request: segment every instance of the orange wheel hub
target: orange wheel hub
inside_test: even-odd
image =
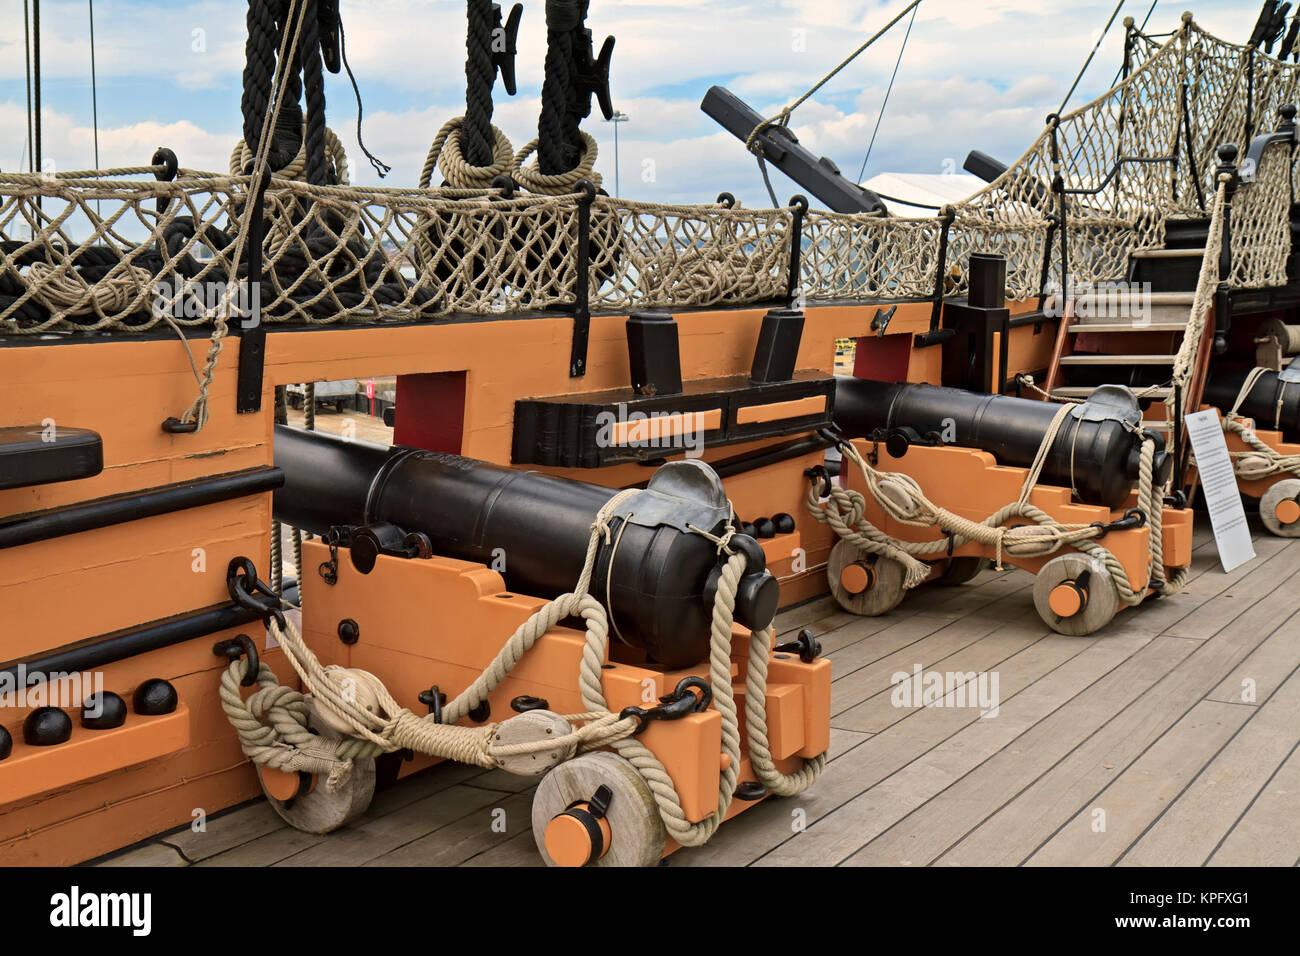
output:
[[[265,792],[274,799],[284,802],[301,795],[314,789],[315,782],[314,775],[309,781],[305,781],[299,773],[290,773],[266,766],[259,766],[258,770]]]
[[[604,856],[610,847],[611,831],[607,818],[593,814],[588,803],[580,802],[553,818],[546,828],[544,840],[547,853],[556,864],[562,867],[581,867]]]
[[[871,588],[874,582],[874,573],[869,566],[859,563],[855,563],[846,566],[841,572],[841,584],[849,594],[862,594]]]
[[[1282,524],[1287,525],[1293,524],[1300,520],[1300,503],[1293,499],[1284,499],[1277,504],[1275,510],[1276,517]]]
[[[1086,602],[1086,592],[1074,582],[1068,581],[1056,586],[1050,593],[1048,603],[1054,613],[1062,618],[1072,617],[1082,610]]]

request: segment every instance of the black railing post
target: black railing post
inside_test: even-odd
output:
[[[803,194],[797,194],[790,199],[789,206],[793,209],[791,229],[791,243],[789,269],[787,284],[787,299],[791,307],[795,307],[801,276],[802,230],[805,217],[809,209],[809,201]]]
[[[1239,182],[1237,164],[1238,150],[1235,144],[1228,143],[1220,146],[1217,151],[1219,162],[1215,175],[1216,183],[1224,174],[1230,177],[1226,185],[1222,227],[1222,242],[1219,259],[1219,280],[1215,295],[1215,326],[1214,349],[1216,354],[1223,354],[1227,348],[1227,337],[1231,324],[1230,278],[1232,269],[1232,242],[1231,213],[1232,201]]]
[[[1044,239],[1042,262],[1040,273],[1038,311],[1042,311],[1045,305],[1047,296],[1047,285],[1049,280],[1051,256],[1055,234],[1058,224],[1056,219],[1053,217],[1049,219],[1047,230]]]
[[[251,314],[239,323],[241,340],[237,382],[237,414],[260,412],[264,374],[266,329],[262,320],[261,293],[263,255],[265,196],[271,180],[271,173],[268,168],[257,181],[250,180],[252,211],[247,240],[246,260],[247,264],[245,281],[249,283],[249,295],[247,299],[251,306]],[[228,283],[223,303],[218,307],[233,310],[235,306]],[[231,282],[237,286],[238,274],[231,277]]]
[[[941,226],[937,254],[937,262],[930,325],[930,332],[933,333],[940,328],[947,271],[946,261],[951,227],[955,219],[955,212],[951,206],[945,206],[940,215]]]
[[[1248,144],[1253,137],[1254,131],[1254,107],[1255,65],[1255,51],[1253,47],[1247,50],[1247,95],[1245,107],[1245,118],[1244,141]]]
[[[581,377],[585,375],[590,331],[590,259],[591,208],[598,193],[595,185],[586,179],[577,183],[580,194],[578,200],[578,235],[577,239],[574,316],[574,325],[572,339],[570,377]]]

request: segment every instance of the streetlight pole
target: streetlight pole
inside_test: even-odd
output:
[[[607,121],[614,124],[615,153],[615,197],[618,198],[620,194],[619,167],[619,140],[618,127],[620,123],[628,121],[631,118],[625,113],[618,111],[613,114]]]

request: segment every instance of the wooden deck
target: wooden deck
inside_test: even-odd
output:
[[[1028,573],[989,571],[956,591],[922,587],[887,617],[857,619],[824,598],[782,614],[779,630],[812,627],[834,665],[832,759],[813,790],[796,798],[769,800],[724,825],[709,846],[679,851],[666,861],[669,866],[761,865],[1299,865],[1300,840],[1300,540],[1284,541],[1255,530],[1256,560],[1229,575],[1222,572],[1207,527],[1198,528],[1193,579],[1184,593],[1125,613],[1098,638],[1070,638],[1050,633],[1033,611]],[[446,764],[410,778],[378,795],[365,819],[325,838],[289,830],[263,801],[209,819],[206,834],[181,830],[105,861],[101,865],[401,865],[540,866],[528,821],[532,780]],[[996,716],[957,706],[898,707],[891,701],[891,676],[919,666],[928,672],[997,674],[999,705]]]

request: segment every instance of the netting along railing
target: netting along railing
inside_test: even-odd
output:
[[[1231,265],[1228,281],[1232,288],[1260,288],[1281,286],[1287,284],[1287,265],[1291,252],[1292,157],[1293,149],[1291,142],[1272,142],[1265,148],[1254,172],[1254,180],[1242,186],[1236,193],[1231,214]]]
[[[0,174],[0,331],[29,334],[64,329],[132,329],[209,324],[227,286],[248,290],[235,303],[244,312],[256,292],[266,321],[308,323],[399,321],[455,314],[487,315],[572,307],[578,294],[580,195],[505,197],[499,192],[313,186],[276,178],[266,193],[263,281],[247,283],[246,264],[233,262],[236,226],[248,197],[250,179],[184,171],[176,182],[133,179],[162,171],[144,167],[55,177]],[[966,292],[969,254],[993,250],[1007,256],[1008,296],[1022,301],[1061,287],[1122,279],[1133,251],[1161,246],[1167,219],[1200,214],[1215,185],[1214,147],[1275,116],[1274,106],[1294,98],[1297,68],[1219,40],[1187,22],[1108,94],[1054,121],[999,179],[936,217],[903,219],[811,212],[802,220],[800,292],[806,299],[919,298]],[[598,197],[590,207],[590,308],[603,311],[736,304],[778,299],[787,293],[794,210],[742,210],[720,205],[660,205]],[[1290,151],[1271,148],[1233,214],[1234,285],[1283,285],[1289,250]],[[1063,259],[1059,211],[1065,205]]]
[[[504,197],[498,192],[317,187],[277,178],[265,194],[263,281],[249,284],[245,263],[233,263],[236,224],[249,194],[249,178],[188,173],[176,182],[0,176],[0,330],[30,334],[62,329],[151,329],[163,322],[177,326],[208,324],[231,282],[240,294],[230,301],[237,315],[248,313],[255,293],[265,321],[315,324],[431,318],[452,314],[488,315],[567,307],[575,301],[580,195]],[[599,197],[591,208],[591,308],[605,310],[765,301],[785,295],[794,213],[788,209],[750,211],[714,206],[670,206],[625,202]]]

